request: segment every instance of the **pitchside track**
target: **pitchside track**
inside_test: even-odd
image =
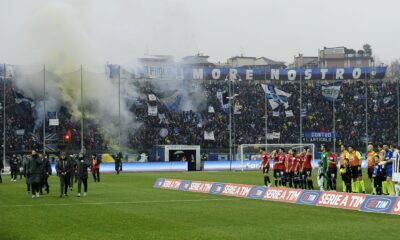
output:
[[[50,195],[45,195],[33,200],[25,191],[24,182],[11,183],[8,176],[3,176],[3,182],[0,186],[0,239],[160,239],[320,239],[327,236],[331,239],[397,239],[400,234],[399,223],[399,216],[334,209],[238,198],[198,193],[167,190],[152,188],[156,178],[171,178],[262,185],[262,179],[259,172],[195,172],[191,173],[128,173],[117,176],[112,174],[102,174],[102,182],[94,184],[90,178],[88,197],[77,198],[73,193],[68,198],[58,199],[58,179],[54,176],[50,177],[51,187]]]

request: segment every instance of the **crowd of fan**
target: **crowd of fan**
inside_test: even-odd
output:
[[[273,110],[267,101],[268,121],[268,133],[276,132],[281,134],[279,139],[268,139],[268,143],[300,143],[300,127],[302,123],[302,132],[333,132],[333,107],[335,103],[335,127],[337,134],[337,147],[342,143],[351,144],[363,149],[365,145],[366,131],[366,113],[365,96],[367,96],[368,104],[368,137],[370,142],[397,142],[397,120],[396,83],[388,80],[373,80],[368,83],[368,91],[366,92],[365,81],[346,81],[342,83],[341,90],[338,98],[333,102],[324,98],[321,91],[322,82],[302,82],[301,100],[304,116],[300,124],[300,84],[291,82],[276,82],[272,83],[276,87],[290,94],[288,108],[281,106]],[[220,82],[208,82],[202,82],[200,87],[203,98],[207,104],[197,111],[175,111],[167,112],[160,102],[158,108],[161,116],[148,116],[147,107],[136,109],[137,120],[143,123],[141,129],[132,136],[130,143],[132,147],[147,149],[156,144],[192,144],[199,145],[203,148],[229,148],[229,115],[217,97],[217,92],[227,91],[228,83],[224,81]],[[242,106],[240,113],[232,114],[232,126],[233,144],[237,146],[246,143],[265,143],[265,94],[259,83],[248,81],[241,81],[233,84],[232,94],[238,94],[234,101],[236,105]],[[204,131],[213,131],[215,140],[204,140]],[[164,128],[168,130],[168,136],[162,137],[159,131]],[[145,93],[151,93],[151,84],[146,84]],[[294,117],[289,117],[284,113],[288,110],[292,110]],[[208,112],[208,106],[213,106],[215,112]],[[146,99],[142,99],[145,107]],[[278,111],[280,116],[275,116]]]
[[[18,100],[14,93],[18,91],[11,81],[6,80],[5,87],[6,125],[5,123],[6,134],[6,150],[9,154],[14,153],[18,153],[29,152],[33,149],[42,149],[43,145],[43,122],[37,118],[38,114],[35,109],[34,104],[40,104],[31,99]],[[46,122],[46,135],[49,137],[45,144],[52,145],[56,145],[59,147],[60,143],[64,144],[69,150],[79,150],[81,145],[81,122],[74,119],[65,107],[61,107],[57,113],[60,124],[59,126],[49,126],[47,117]],[[95,152],[100,151],[104,151],[108,149],[108,145],[104,137],[100,128],[90,120],[86,120],[84,131],[84,146],[86,150]],[[1,99],[0,124],[2,131],[3,127],[3,99]],[[0,80],[0,90],[2,98],[4,89],[3,80]],[[62,138],[70,130],[70,138],[67,140]],[[0,137],[1,144],[3,142],[3,133]],[[55,137],[50,138],[52,133],[56,133]]]
[[[268,143],[298,143],[300,139],[300,127],[302,123],[302,132],[333,132],[333,102],[323,98],[321,91],[320,82],[303,82],[301,87],[302,93],[300,100],[300,84],[291,82],[276,82],[272,83],[276,87],[290,94],[287,110],[283,105],[273,110],[265,99],[265,94],[261,87],[260,82],[252,81],[238,81],[233,83],[231,93],[238,94],[233,101],[235,105],[242,107],[232,115],[232,128],[233,144],[237,146],[246,143],[265,143],[265,107],[268,112],[268,132],[280,133],[280,139],[268,139]],[[158,116],[149,116],[147,105],[151,104],[146,96],[150,94],[157,94],[162,84],[157,87],[153,82],[145,81],[137,84],[142,96],[133,105],[131,110],[140,126],[137,130],[129,135],[128,147],[141,150],[149,150],[153,145],[177,144],[201,145],[202,148],[225,149],[229,148],[229,114],[217,97],[218,92],[228,91],[228,81],[192,83],[186,85],[197,85],[186,89],[190,91],[197,91],[196,99],[188,99],[194,94],[190,93],[181,101],[197,101],[195,109],[184,111],[178,108],[169,111],[161,101],[157,102]],[[366,118],[365,98],[366,94],[365,81],[344,81],[338,99],[334,102],[336,111],[335,118],[336,122],[337,144],[344,143],[361,147],[365,146]],[[396,125],[397,118],[396,83],[386,80],[369,81],[367,94],[368,106],[368,136],[370,142],[397,142]],[[6,87],[6,121],[7,151],[27,151],[40,147],[41,139],[42,126],[35,127],[36,114],[34,108],[25,102],[16,103],[12,90],[13,88],[8,81]],[[47,127],[46,132],[64,134],[67,130],[71,131],[70,145],[80,150],[80,122],[74,120],[66,108],[61,108],[58,114],[61,126],[55,127]],[[100,127],[93,122],[88,121],[84,130],[84,147],[91,151],[107,151],[108,145]],[[300,101],[306,114],[300,124]],[[213,132],[214,140],[204,138],[204,132]],[[292,118],[284,113],[290,109],[293,113]],[[0,124],[3,125],[2,110],[0,116]],[[0,91],[3,92],[3,84],[0,84]],[[215,111],[208,111],[211,105]],[[16,131],[23,129],[23,133]],[[275,116],[278,111],[280,116]]]

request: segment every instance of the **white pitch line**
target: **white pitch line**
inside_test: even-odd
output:
[[[121,202],[98,202],[76,203],[60,203],[38,204],[31,204],[9,205],[0,205],[0,208],[13,207],[35,207],[39,206],[40,207],[45,206],[43,207],[52,206],[64,206],[85,205],[97,205],[118,204],[139,204],[160,203],[165,203],[186,202],[196,202],[217,201],[228,201],[239,200],[237,199],[189,199],[185,200],[180,199],[176,200],[153,200],[143,201]]]

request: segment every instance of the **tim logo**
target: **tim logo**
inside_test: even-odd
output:
[[[248,195],[248,198],[258,199],[262,199],[263,198],[265,194],[267,189],[265,188],[267,187],[258,186],[254,186],[251,190]]]
[[[300,197],[297,201],[298,204],[315,205],[317,202],[321,193],[317,191],[303,191],[303,192]]]
[[[391,197],[378,197],[370,196],[372,197],[367,197],[367,198],[362,207],[361,210],[365,211],[376,212],[384,212],[389,213],[393,206],[396,199],[397,198]]]
[[[158,178],[155,183],[153,187],[155,188],[159,188],[162,187],[165,180],[166,179]]]
[[[179,190],[184,191],[188,191],[188,190],[190,187],[192,181],[188,180],[184,180],[183,182],[182,180],[181,186],[180,184]]]
[[[215,194],[220,194],[223,190],[225,185],[221,183],[214,183],[212,187],[211,188],[210,193]]]

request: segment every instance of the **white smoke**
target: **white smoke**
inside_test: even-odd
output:
[[[135,68],[133,60],[146,54],[171,54],[177,56],[182,56],[196,50],[193,32],[190,28],[191,20],[188,9],[184,2],[177,0],[170,0],[159,2],[153,2],[137,0],[132,1],[118,0],[111,1],[95,0],[91,1],[71,0],[34,0],[15,3],[11,2],[0,11],[3,22],[12,22],[14,27],[7,26],[7,36],[1,35],[3,44],[0,48],[3,53],[0,60],[11,64],[29,66],[19,68],[15,84],[26,96],[37,100],[36,104],[37,126],[43,121],[43,75],[42,64],[46,67],[45,75],[46,81],[46,111],[56,111],[62,106],[66,106],[77,121],[81,116],[81,74],[83,81],[83,103],[85,117],[96,119],[110,136],[115,136],[118,131],[118,84],[109,80],[106,76],[105,67],[106,62],[121,64],[131,69]],[[134,122],[134,116],[129,110],[129,101],[139,94],[131,83],[124,81],[121,85],[122,90],[121,103],[121,120],[123,133],[138,127]],[[80,69],[83,65],[82,75]],[[191,106],[186,108],[195,108]]]

